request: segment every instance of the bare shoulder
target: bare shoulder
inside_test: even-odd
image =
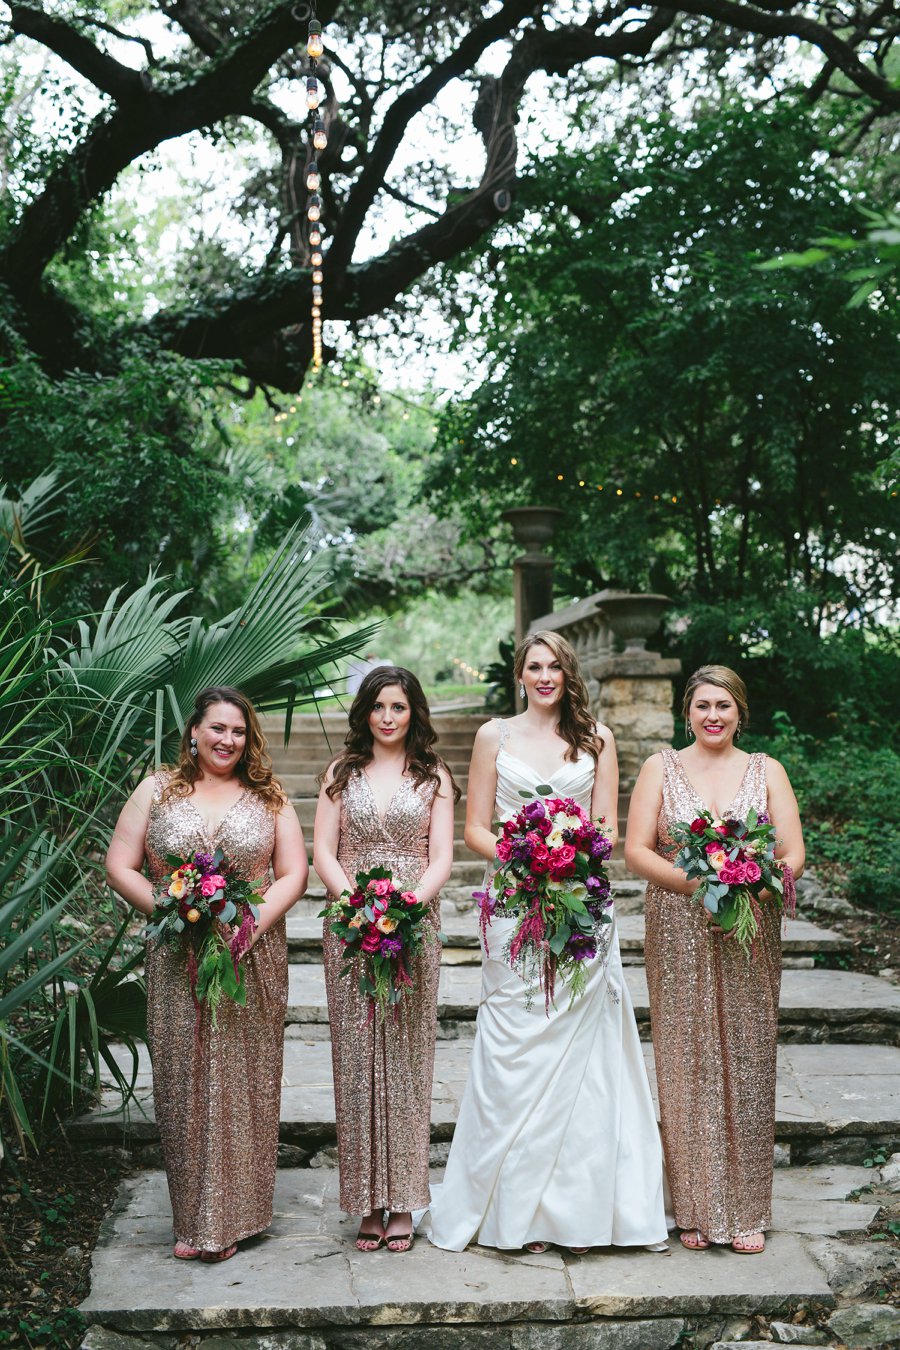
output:
[[[789,786],[789,778],[787,772],[781,762],[767,755],[765,757],[766,777],[769,784],[776,786]]]
[[[615,746],[615,737],[610,727],[597,719],[595,723],[595,730],[597,735],[603,742],[605,746]]]
[[[148,810],[153,801],[159,785],[159,780],[156,774],[148,774],[137,786],[131,796],[131,802],[143,810]]]
[[[648,786],[661,786],[664,778],[664,757],[662,752],[658,751],[646,759],[639,772],[639,781]]]
[[[474,746],[485,749],[495,749],[499,746],[500,736],[500,720],[496,718],[490,718],[479,727],[474,738]]]

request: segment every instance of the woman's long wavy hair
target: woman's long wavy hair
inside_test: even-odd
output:
[[[557,660],[564,676],[564,684],[560,704],[558,734],[570,745],[564,758],[574,762],[581,752],[588,752],[598,759],[603,747],[603,739],[596,732],[595,720],[590,711],[588,691],[582,676],[575,651],[565,638],[551,630],[542,630],[527,636],[516,651],[514,669],[516,682],[521,681],[529,651],[536,645],[547,646]]]
[[[404,667],[382,666],[374,668],[363,680],[349,711],[349,727],[345,740],[345,748],[333,762],[333,777],[325,792],[332,800],[343,791],[353,773],[362,771],[372,761],[374,740],[369,724],[369,717],[382,690],[391,685],[400,686],[407,700],[410,710],[410,720],[406,737],[406,769],[417,787],[432,781],[438,791],[440,786],[439,769],[443,767],[449,775],[455,802],[460,799],[460,791],[449,769],[432,748],[438,739],[432,724],[428,704],[418,678]]]
[[[196,697],[194,709],[184,729],[179,748],[178,762],[170,771],[170,775],[162,794],[163,802],[174,796],[185,796],[191,793],[201,773],[196,758],[191,755],[191,738],[209,708],[216,703],[226,703],[236,708],[244,718],[247,732],[244,751],[235,769],[235,775],[244,786],[258,796],[269,810],[277,812],[285,805],[288,799],[280,784],[273,776],[273,766],[267,750],[267,744],[254,708],[246,696],[238,689],[228,686],[213,686],[201,690]]]

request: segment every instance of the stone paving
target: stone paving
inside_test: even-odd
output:
[[[852,1206],[842,1198],[869,1175],[864,1169],[791,1169],[789,1184],[776,1172],[775,1229],[762,1256],[748,1261],[725,1249],[714,1249],[700,1259],[673,1241],[668,1254],[605,1248],[577,1258],[553,1249],[541,1256],[473,1247],[461,1254],[439,1251],[422,1237],[400,1267],[392,1253],[360,1254],[351,1246],[357,1223],[338,1211],[336,1172],[291,1168],[278,1172],[274,1224],[265,1236],[242,1245],[239,1259],[219,1267],[173,1261],[170,1252],[171,1218],[163,1172],[147,1171],[126,1182],[95,1252],[91,1293],[82,1310],[91,1317],[123,1330],[209,1330],[213,1328],[443,1322],[502,1322],[522,1318],[558,1321],[585,1314],[603,1317],[657,1317],[718,1312],[777,1311],[804,1301],[833,1304],[833,1293],[799,1233],[828,1234],[867,1223],[872,1206]]]

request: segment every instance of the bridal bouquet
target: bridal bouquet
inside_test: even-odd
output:
[[[165,878],[145,932],[145,938],[163,943],[182,943],[188,946],[188,970],[191,992],[199,1017],[202,1003],[209,1006],[213,1028],[217,1027],[217,1011],[223,996],[243,1007],[246,1003],[246,988],[240,958],[250,946],[259,920],[258,904],[264,901],[257,889],[263,882],[249,882],[236,876],[223,851],[218,848],[213,854],[197,851],[186,858],[168,854],[167,862],[174,870]],[[228,939],[223,925],[230,925],[236,930]]]
[[[432,937],[433,931],[427,920],[428,908],[412,891],[400,891],[394,883],[390,869],[377,867],[357,874],[355,890],[344,893],[321,912],[319,916],[332,920],[329,929],[341,939],[345,963],[342,978],[357,970],[359,992],[370,1001],[370,1015],[377,1011],[382,1023],[391,1007],[396,1011],[407,990],[414,987],[409,965]]]
[[[791,869],[775,860],[775,829],[768,816],[751,808],[745,819],[717,819],[704,809],[692,822],[677,822],[671,829],[672,837],[681,847],[673,862],[691,878],[700,878],[700,884],[693,898],[702,902],[713,922],[737,940],[748,956],[752,957],[764,904],[775,904],[792,918],[795,907],[795,889]],[[769,899],[761,898],[764,891],[771,892]]]
[[[503,825],[496,852],[499,865],[487,890],[475,894],[480,906],[482,932],[487,950],[487,929],[495,914],[516,915],[518,922],[503,954],[511,966],[526,982],[529,1007],[537,988],[543,990],[547,1015],[553,1002],[557,979],[567,984],[572,1001],[584,993],[587,981],[586,962],[605,951],[603,927],[611,922],[608,912],[611,902],[610,885],[604,865],[613,847],[601,827],[605,821],[594,822],[573,799],[550,796],[552,787],[537,787],[535,797]]]

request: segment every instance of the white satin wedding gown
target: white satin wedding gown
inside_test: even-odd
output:
[[[607,956],[590,962],[586,993],[570,1004],[566,986],[557,983],[556,1004],[548,1018],[540,990],[528,1009],[525,982],[503,962],[503,951],[516,922],[514,918],[495,918],[488,930],[488,952],[482,951],[482,992],[470,1070],[442,1186],[432,1188],[430,1238],[436,1246],[459,1252],[472,1242],[503,1249],[520,1249],[528,1242],[551,1242],[566,1246],[651,1245],[666,1240],[659,1133],[629,993],[624,982],[617,932],[613,929]],[[522,788],[534,796],[540,776],[502,746],[509,732],[501,721],[501,746],[497,755],[496,819],[506,820],[523,806]],[[549,778],[550,787],[590,811],[594,774],[593,757],[584,753],[574,762],[567,761]]]

